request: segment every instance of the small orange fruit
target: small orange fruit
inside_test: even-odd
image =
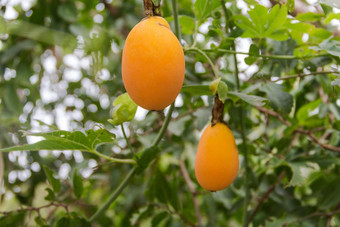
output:
[[[239,167],[239,163],[238,152],[234,137],[231,131],[226,124],[219,122],[213,126],[209,125],[204,131],[199,142],[195,163],[195,171],[196,177],[200,185],[207,190],[212,191],[216,191],[224,189],[232,183],[236,177]]]
[[[184,80],[185,66],[185,62],[183,50],[178,40],[171,30],[169,25],[163,17],[153,16],[144,19],[134,26],[127,37],[123,51],[122,60],[122,76],[124,85],[129,95],[136,104],[148,110],[161,110],[168,106],[175,100],[181,89]]]

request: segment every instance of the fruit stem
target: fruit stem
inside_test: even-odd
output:
[[[158,5],[157,4],[156,6],[152,0],[143,0],[144,6],[145,16],[161,16],[161,6],[160,1]]]
[[[153,16],[153,4],[151,0],[143,0],[144,6],[145,16]]]
[[[212,111],[212,119],[211,124],[212,122],[212,127],[216,124],[220,122],[221,123],[225,123],[223,119],[224,113],[224,104],[219,98],[217,94],[216,94],[214,102],[214,105]]]
[[[248,225],[248,206],[250,198],[249,177],[249,169],[247,147],[246,142],[245,127],[244,120],[242,102],[239,110],[240,122],[241,130],[242,144],[242,148],[244,157],[245,175],[244,173],[245,195],[243,211],[243,217],[242,224],[243,222],[243,227],[247,227]],[[235,43],[233,40],[231,47],[233,52],[234,63],[235,69],[236,85],[238,92],[240,89],[239,71],[238,68],[236,50]],[[225,18],[226,22],[226,27],[225,31],[230,33],[233,29],[233,28],[230,22],[229,15],[225,4],[225,0],[221,0],[221,3]]]

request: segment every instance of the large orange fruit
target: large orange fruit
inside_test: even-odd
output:
[[[139,22],[130,32],[126,40],[122,57],[122,75],[124,85],[129,95],[136,104],[148,110],[161,110],[168,106],[175,100],[181,89],[184,80],[185,66],[185,62],[183,50],[178,40],[171,30],[169,24],[161,17],[152,16],[154,17],[148,17]]]
[[[204,131],[199,142],[195,163],[195,171],[196,177],[200,185],[207,190],[212,191],[216,191],[224,189],[232,183],[236,177],[239,167],[239,163],[238,152],[233,134],[226,124],[219,122],[213,126],[209,125]]]

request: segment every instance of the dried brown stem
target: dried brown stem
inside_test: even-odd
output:
[[[248,226],[254,218],[260,207],[263,202],[268,198],[270,194],[275,188],[282,180],[286,174],[284,170],[279,176],[275,184],[271,185],[267,191],[258,199],[258,202],[255,208],[251,214],[247,223]]]
[[[278,113],[270,110],[263,107],[257,106],[259,107],[256,107],[258,110],[269,115],[273,116],[277,118],[283,123],[288,126],[291,126],[291,124],[287,121]]]
[[[302,222],[306,220],[314,217],[319,216],[331,217],[338,213],[340,213],[340,209],[335,209],[337,210],[334,210],[330,212],[315,212],[311,214],[301,218],[296,219],[296,220],[285,223],[282,225],[283,227],[288,225],[289,224],[300,222]]]
[[[340,148],[339,147],[335,147],[331,145],[323,143],[320,141],[318,139],[313,133],[316,131],[314,130],[295,129],[294,131],[299,133],[307,135],[312,141],[313,142],[326,149],[334,151],[340,152]],[[275,117],[278,119],[283,123],[288,126],[291,126],[291,123],[287,121],[278,113],[267,109],[262,107],[256,107],[259,111]],[[319,131],[319,128],[318,129]]]
[[[213,126],[219,122],[224,123],[223,119],[224,109],[224,103],[219,99],[218,95],[215,96],[214,105],[212,111],[212,122],[211,120],[212,126]]]
[[[312,132],[312,131],[297,129],[295,131],[309,136],[309,137],[313,142],[326,149],[335,151],[340,152],[340,147],[335,147],[331,145],[322,143],[322,142],[318,140],[318,139]]]
[[[144,6],[145,16],[161,16],[161,5],[159,4],[160,5],[155,5],[152,0],[143,0]]]
[[[197,197],[196,199],[197,194],[193,186],[193,184],[188,173],[184,163],[183,160],[180,160],[180,166],[181,172],[192,196],[195,209],[195,211],[197,219],[197,225],[198,227],[202,226],[202,219],[198,202],[197,201]]]
[[[2,214],[6,216],[12,213],[21,212],[32,211],[36,211],[40,217],[40,210],[45,208],[54,207],[62,207],[67,211],[65,212],[69,213],[68,204],[62,203],[51,202],[51,203],[38,207],[31,207],[31,206],[20,208],[15,210],[7,211],[0,211],[0,214]]]

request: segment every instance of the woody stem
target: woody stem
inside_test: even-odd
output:
[[[224,109],[224,103],[219,99],[218,95],[215,96],[214,105],[212,111],[212,122],[211,120],[212,126],[213,126],[219,122],[224,123],[223,119]]]

